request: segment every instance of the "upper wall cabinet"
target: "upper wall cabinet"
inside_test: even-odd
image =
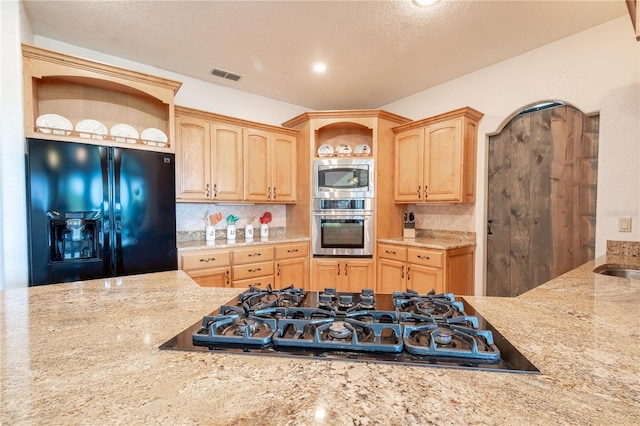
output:
[[[296,161],[296,131],[289,130],[182,107],[176,107],[176,187],[177,201],[194,202],[238,201],[259,202],[295,202]]]
[[[22,45],[23,59],[25,133],[27,137],[44,137],[62,140],[170,152],[174,152],[174,96],[182,83],[27,45]]]
[[[394,197],[396,202],[401,203],[448,202],[475,202],[477,131],[478,122],[484,114],[467,107],[434,117],[417,121],[394,128],[395,140]]]
[[[296,195],[296,137],[290,134],[265,131],[246,127],[244,131],[244,168],[245,200],[259,202],[277,202],[282,203],[295,201]]]

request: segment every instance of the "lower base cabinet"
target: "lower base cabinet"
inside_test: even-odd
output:
[[[262,288],[282,288],[292,285],[298,288],[309,289],[309,251],[307,242],[295,243],[258,245],[232,249],[211,249],[190,251],[179,254],[178,266],[201,286],[245,288],[252,286]]]
[[[373,289],[374,277],[374,261],[369,259],[351,258],[323,259],[313,259],[312,272],[313,270],[312,290],[323,290],[326,288],[334,288],[338,291],[351,292],[359,292],[363,289]]]
[[[433,290],[437,293],[449,292],[458,295],[474,295],[474,265],[475,247],[468,247],[446,250],[439,250],[383,243],[378,243],[377,278],[376,291],[380,293],[389,293],[411,289],[423,294]]]

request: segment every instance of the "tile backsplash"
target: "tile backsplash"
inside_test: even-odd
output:
[[[226,226],[225,218],[231,214],[241,218],[236,224],[238,228],[244,228],[245,224],[249,223],[253,224],[254,228],[259,228],[260,224],[259,219],[265,212],[269,211],[272,215],[272,222],[268,225],[273,228],[286,228],[286,205],[256,204],[257,205],[242,204],[222,204],[176,203],[176,231],[180,233],[191,232],[204,232],[206,224],[206,215],[221,212],[222,216],[222,221],[214,226],[219,230],[225,230]]]
[[[439,230],[465,232],[475,232],[475,204],[447,204],[437,205],[411,204],[407,206],[407,211],[414,212],[417,230]]]

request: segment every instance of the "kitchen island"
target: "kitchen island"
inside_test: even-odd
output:
[[[601,257],[516,298],[471,297],[466,299],[541,371],[541,375],[341,361],[330,361],[158,350],[158,346],[238,294],[239,289],[198,287],[185,273],[178,271],[54,285],[0,292],[0,420],[1,424],[103,424],[334,425],[512,424],[637,425],[640,421],[640,282],[591,273],[595,266],[605,263],[640,264],[640,260]]]

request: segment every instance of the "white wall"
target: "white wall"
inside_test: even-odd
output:
[[[606,252],[606,240],[640,240],[640,49],[635,39],[629,17],[625,16],[617,19],[500,63],[384,106],[382,108],[413,119],[423,118],[468,105],[486,114],[479,124],[477,202],[475,220],[478,245],[476,264],[476,294],[482,294],[486,257],[487,153],[488,135],[496,133],[517,111],[543,100],[563,100],[587,113],[600,113],[600,127],[596,238],[596,257]],[[618,233],[618,217],[633,217],[633,233]]]
[[[21,36],[21,28],[26,28],[21,23],[22,3],[16,0],[2,0],[0,6],[0,134],[0,290],[26,286],[28,281],[27,266],[26,215],[26,194],[24,160],[24,139],[22,77],[22,59],[20,46]]]

